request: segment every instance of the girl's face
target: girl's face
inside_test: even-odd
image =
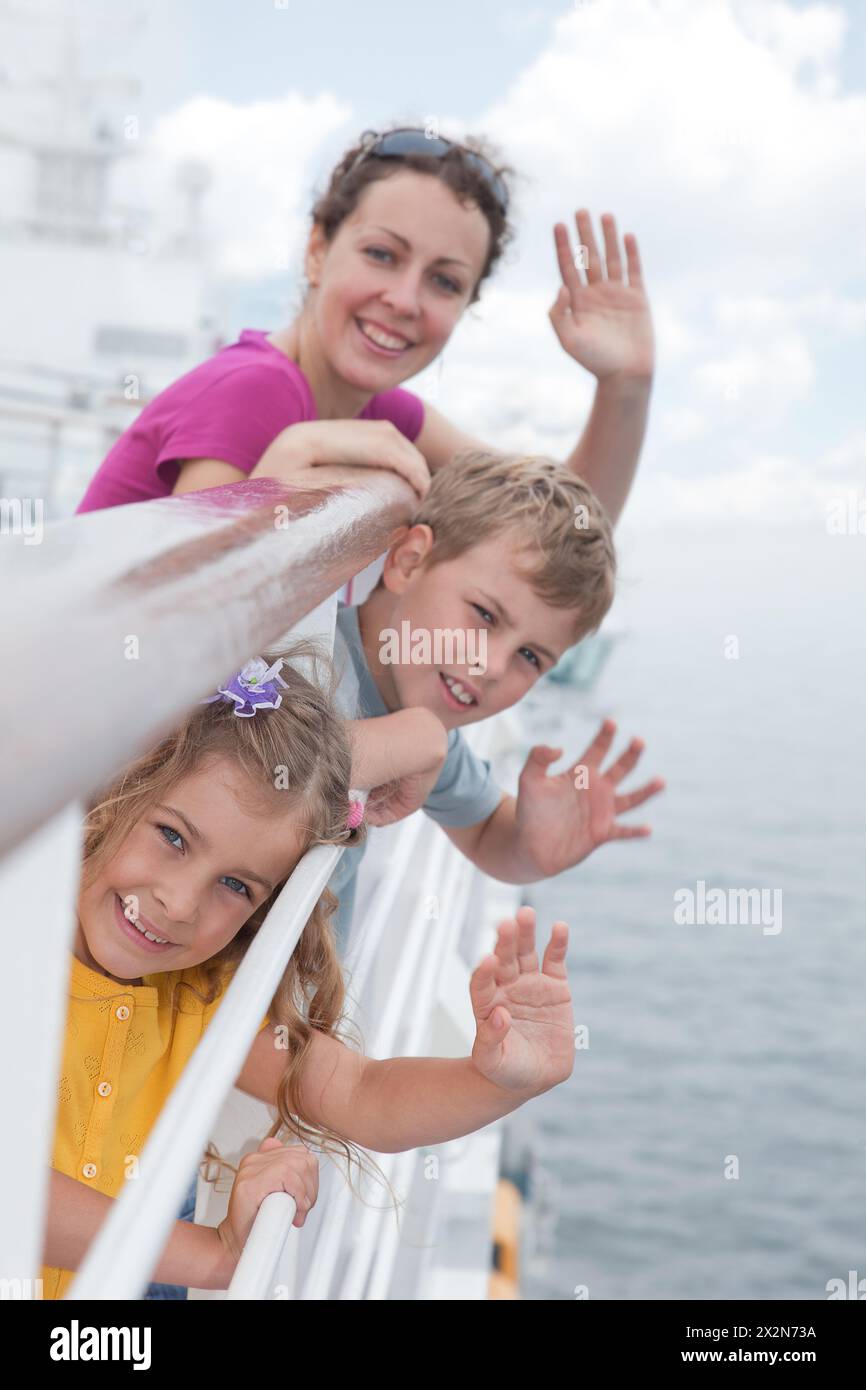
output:
[[[306,264],[309,281],[317,286],[313,311],[317,333],[334,371],[350,384],[377,394],[422,371],[441,351],[470,300],[485,263],[491,237],[487,220],[475,204],[461,205],[454,193],[437,178],[407,169],[367,186],[354,212],[343,221],[329,246],[317,224],[311,235]]]
[[[174,785],[166,795],[167,801],[145,813],[95,880],[79,894],[75,954],[85,965],[120,981],[134,981],[147,974],[192,967],[216,955],[232,940],[249,916],[291,872],[304,850],[295,815],[256,817],[243,810],[237,799],[255,795],[248,778],[228,759],[218,759]],[[142,929],[161,940],[154,943]]]

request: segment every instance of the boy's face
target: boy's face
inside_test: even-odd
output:
[[[176,783],[166,795],[169,804],[151,808],[134,826],[111,861],[103,866],[97,878],[79,895],[74,955],[90,968],[122,981],[134,981],[143,975],[192,967],[214,956],[230,942],[254,910],[291,871],[303,849],[292,816],[252,817],[239,806],[236,796],[249,797],[253,788],[243,773],[224,758]],[[169,944],[157,944],[144,937],[130,918]]]
[[[382,579],[392,601],[386,624],[400,635],[402,622],[408,621],[411,633],[429,632],[430,663],[382,661],[377,669],[386,703],[394,707],[424,706],[435,712],[447,729],[480,721],[514,705],[575,640],[576,616],[574,609],[553,607],[537,595],[517,567],[527,568],[532,556],[519,550],[508,535],[492,537],[455,558],[427,567],[424,562],[432,544],[432,532],[428,526],[414,526],[389,555]],[[452,639],[450,654],[445,631],[465,631],[464,653]],[[368,634],[377,652],[387,652],[379,632]],[[415,637],[414,648],[423,655],[423,647]],[[447,657],[464,655],[463,661]],[[440,633],[437,655],[436,632]]]

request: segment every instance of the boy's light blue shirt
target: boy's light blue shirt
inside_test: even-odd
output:
[[[459,729],[448,731],[448,748],[441,774],[423,806],[425,813],[444,826],[468,826],[486,820],[500,803],[504,793],[492,777],[489,761],[480,759],[468,746]],[[337,613],[334,646],[334,660],[339,680],[336,703],[343,717],[349,719],[380,717],[390,713],[379,692],[368,666],[359,631],[357,606],[339,604]],[[338,935],[343,938],[349,924],[354,896],[354,878],[364,851],[364,845],[345,850],[328,886],[339,896]]]

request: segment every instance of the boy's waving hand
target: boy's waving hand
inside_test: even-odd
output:
[[[504,796],[495,812],[484,822],[468,827],[444,827],[451,840],[483,871],[510,883],[529,883],[554,875],[584,860],[597,847],[610,841],[645,837],[651,833],[649,825],[629,826],[620,824],[617,818],[657,794],[666,784],[658,777],[632,792],[619,793],[619,784],[635,767],[643,751],[643,741],[635,738],[605,772],[601,765],[611,746],[617,725],[608,718],[578,762],[556,775],[548,775],[548,767],[561,756],[563,750],[538,744],[530,752],[519,780],[518,797]]]
[[[618,824],[617,816],[640,805],[664,788],[664,780],[656,777],[634,792],[619,794],[618,784],[634,769],[643,752],[644,742],[636,737],[604,773],[600,767],[612,744],[616,729],[615,722],[607,718],[577,764],[556,775],[547,776],[547,767],[562,755],[562,750],[540,745],[532,748],[520,778],[515,820],[517,835],[522,851],[542,876],[554,875],[581,861],[599,846],[609,841],[645,837],[651,833],[649,825],[629,826]]]

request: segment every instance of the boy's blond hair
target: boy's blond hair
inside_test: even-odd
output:
[[[526,561],[520,570],[538,595],[553,606],[576,609],[576,641],[597,628],[611,605],[615,591],[616,561],[611,527],[601,504],[587,485],[564,464],[544,456],[502,453],[474,448],[458,452],[451,462],[435,474],[427,495],[413,518],[413,523],[430,525],[435,538],[427,564],[448,561],[494,536],[512,533],[515,553]]]

